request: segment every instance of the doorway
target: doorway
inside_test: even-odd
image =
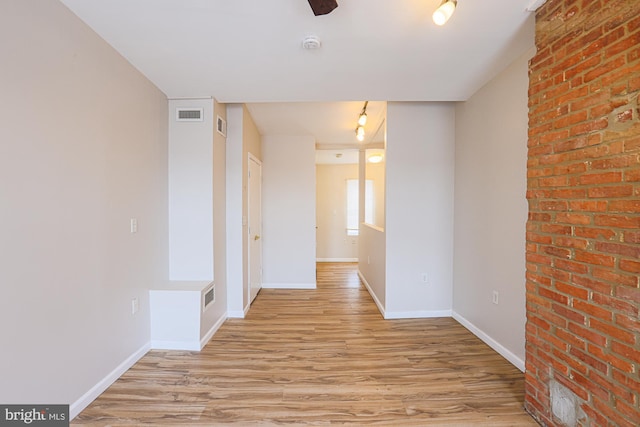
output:
[[[338,150],[325,149],[316,151],[316,262],[356,262],[358,258],[359,198],[358,182],[359,174],[359,149],[344,149]]]

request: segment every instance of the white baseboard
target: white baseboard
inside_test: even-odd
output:
[[[358,258],[318,258],[317,257],[316,262],[335,262],[339,263],[342,262],[347,263],[358,262]]]
[[[228,311],[227,316],[229,318],[237,318],[241,319],[245,317],[245,315],[244,311],[240,311],[230,310],[232,311]]]
[[[225,313],[210,329],[204,336],[201,340],[200,342],[200,346],[199,350],[202,350],[224,323],[225,322],[227,318],[227,314]]]
[[[228,311],[227,316],[229,318],[236,318],[241,319],[245,318],[250,308],[250,302],[242,311],[238,310],[234,310]]]
[[[362,273],[358,269],[358,275],[373,299],[384,319],[399,319],[422,318],[451,317],[453,311],[449,310],[418,311],[394,312],[387,312],[384,307]]]
[[[151,343],[151,349],[158,350],[171,350],[194,351],[201,351],[222,325],[228,316],[226,314],[218,320],[202,338],[200,341],[174,341],[152,340]]]
[[[316,283],[263,283],[261,288],[270,289],[316,289]]]
[[[420,311],[413,311],[391,312],[386,312],[384,318],[387,319],[401,319],[424,318],[429,318],[452,317],[452,310],[422,310]]]
[[[525,361],[514,354],[472,323],[458,313],[454,311],[452,317],[471,332],[479,338],[497,352],[520,370],[520,371],[525,372]]]
[[[383,317],[383,318],[387,318],[385,316],[385,310],[383,304],[382,304],[361,272],[358,269],[358,275],[365,286],[365,287],[371,296]]]
[[[150,343],[147,343],[131,355],[106,376],[95,385],[81,397],[76,401],[71,404],[69,409],[70,413],[70,419],[72,420],[88,406],[123,374],[145,355],[151,348]]]
[[[151,349],[156,350],[171,350],[194,351],[200,351],[200,341],[175,341],[155,340],[151,340]]]

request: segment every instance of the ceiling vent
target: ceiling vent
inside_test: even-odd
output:
[[[176,109],[176,121],[203,121],[203,108],[185,108],[181,107]]]

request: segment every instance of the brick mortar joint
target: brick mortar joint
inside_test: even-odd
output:
[[[539,52],[541,44],[543,47],[550,46],[556,41],[575,31],[585,34],[596,28],[601,26],[618,16],[638,13],[638,6],[627,1],[623,0],[616,3],[616,5],[611,5],[617,0],[605,0],[609,2],[604,9],[600,8],[599,12],[594,19],[592,16],[582,16],[587,15],[581,7],[576,13],[570,13],[574,7],[567,8],[565,3],[561,8],[554,8],[548,3],[539,9],[536,14],[536,47]],[[609,34],[613,29],[608,32],[602,34],[604,35]],[[622,3],[622,8],[616,7]],[[543,32],[545,37],[540,36]]]

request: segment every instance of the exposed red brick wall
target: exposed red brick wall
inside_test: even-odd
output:
[[[556,380],[578,396],[584,415],[578,424],[588,426],[640,426],[640,284],[640,0],[549,0],[536,14],[536,56],[530,61],[528,183],[529,217],[527,225],[527,252],[526,407],[543,425],[556,426],[563,425],[553,415],[550,402],[550,382]]]

